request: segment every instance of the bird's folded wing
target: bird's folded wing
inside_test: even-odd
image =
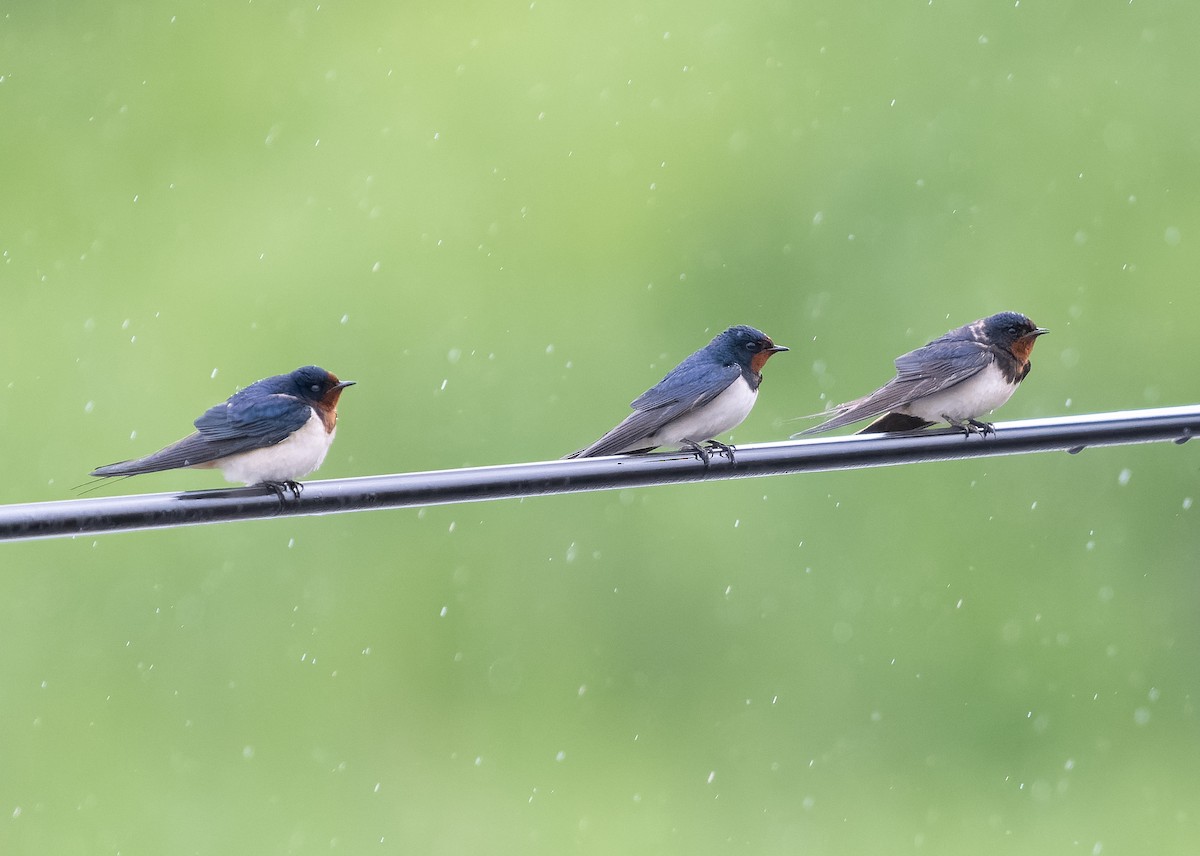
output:
[[[149,473],[204,464],[240,451],[245,451],[246,447],[233,441],[210,442],[198,433],[194,433],[185,438],[143,458],[116,463],[98,468],[90,474],[94,476],[123,476]]]
[[[272,395],[246,402],[234,400],[214,406],[194,421],[197,432],[144,458],[107,465],[92,472],[93,476],[114,476],[133,475],[204,464],[239,453],[276,444],[289,436],[304,425],[313,412],[309,406],[295,397],[283,395]]]
[[[916,400],[952,387],[976,375],[994,361],[991,352],[984,344],[972,341],[939,340],[895,359],[897,376],[882,387],[869,395],[840,405],[834,409],[834,416],[821,424],[806,430],[801,434],[811,434],[832,430],[886,413]]]
[[[273,394],[245,401],[235,397],[229,401],[211,408],[194,421],[199,434],[211,441],[231,440],[248,442],[250,448],[273,445],[289,436],[305,424],[314,411],[308,404],[291,395]]]
[[[591,457],[616,454],[637,442],[656,433],[659,429],[694,409],[708,404],[740,376],[741,370],[738,366],[698,365],[684,361],[658,384],[634,400],[631,406],[636,409],[619,424],[590,446],[569,457]]]

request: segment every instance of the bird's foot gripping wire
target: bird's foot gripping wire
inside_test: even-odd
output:
[[[973,434],[979,434],[984,437],[996,434],[993,424],[972,418],[961,420],[951,419],[943,415],[944,420],[953,427],[963,432],[966,438]]]
[[[711,452],[716,452],[728,458],[731,465],[735,462],[734,451],[734,446],[722,443],[715,440],[708,440],[708,450]]]
[[[286,480],[282,481],[271,481],[263,482],[262,486],[272,491],[279,500],[281,508],[287,503],[289,493],[293,500],[298,500],[303,492],[303,485],[295,480]]]
[[[695,455],[703,464],[706,470],[709,468],[711,455],[710,451],[702,445],[689,440],[685,440],[680,443],[681,449],[688,451]]]
[[[697,443],[693,441],[682,441],[681,448],[692,453],[698,457],[704,465],[705,469],[709,468],[713,452],[727,457],[731,464],[734,463],[734,447],[714,440],[709,440],[705,444]]]

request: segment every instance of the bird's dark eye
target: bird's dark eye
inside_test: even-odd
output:
[[[745,347],[752,352],[756,352],[760,350],[761,344],[755,341],[751,341],[746,343]]]
[[[1016,325],[1011,325],[1007,328],[1009,333],[1015,336],[1019,336],[1021,333],[1021,328]]]
[[[310,390],[314,393],[321,393],[321,388],[320,384],[314,384],[310,386]]]

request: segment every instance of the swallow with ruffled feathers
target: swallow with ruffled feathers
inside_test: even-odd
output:
[[[712,448],[720,450],[732,458],[732,447],[716,442],[713,438],[731,430],[745,419],[754,405],[762,379],[761,370],[771,356],[789,349],[776,345],[764,332],[748,326],[734,326],[717,335],[708,345],[689,356],[654,386],[632,402],[633,413],[591,445],[565,457],[576,458],[647,452],[662,446],[675,446],[696,453],[707,466]]]
[[[942,421],[967,433],[994,433],[992,425],[979,419],[1006,402],[1031,369],[1030,355],[1037,338],[1049,331],[1035,325],[1027,316],[1013,312],[1002,312],[950,331],[922,347],[896,358],[897,376],[870,395],[834,407],[833,416],[821,424],[792,436],[797,437],[833,430],[869,418],[880,417],[857,433],[910,432]]]
[[[195,433],[146,457],[100,467],[90,474],[99,477],[119,477],[180,468],[218,468],[228,481],[269,487],[283,499],[284,489],[298,497],[303,487],[296,481],[320,467],[335,436],[339,396],[354,381],[343,381],[318,366],[306,366],[287,374],[265,378],[235,393],[226,401],[211,408],[194,421]]]

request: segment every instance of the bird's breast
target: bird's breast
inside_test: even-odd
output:
[[[333,441],[336,429],[328,429],[323,418],[314,411],[307,422],[285,439],[273,445],[230,456],[217,462],[227,481],[255,484],[298,480],[317,469],[322,463]]]
[[[757,398],[757,390],[752,390],[743,377],[739,377],[711,401],[684,414],[661,429],[659,434],[661,446],[685,441],[702,442],[731,430],[742,422],[749,414]]]
[[[914,401],[904,408],[902,412],[917,416],[931,422],[941,422],[947,418],[958,421],[981,417],[1004,404],[1015,391],[1016,383],[1008,380],[998,365],[991,364],[970,378],[952,387]]]

